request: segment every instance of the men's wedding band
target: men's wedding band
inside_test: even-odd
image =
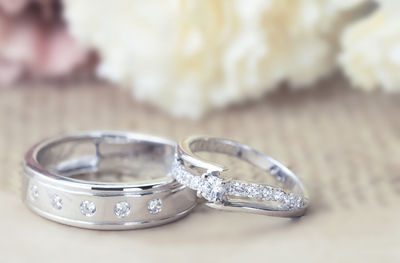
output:
[[[169,174],[173,162],[176,144],[170,141],[151,136],[122,132],[104,132],[96,131],[63,136],[46,140],[32,147],[25,155],[22,192],[24,202],[36,213],[48,219],[69,225],[85,228],[107,230],[113,230],[130,229],[156,226],[176,220],[186,215],[196,206],[197,200],[196,194],[190,189],[185,187],[174,180]],[[74,178],[78,175],[96,174],[97,173],[108,174],[119,178],[123,175],[141,174],[145,179],[126,182],[81,180]]]

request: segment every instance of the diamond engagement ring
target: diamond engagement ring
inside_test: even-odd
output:
[[[219,209],[234,211],[238,211],[284,217],[296,217],[304,215],[308,205],[309,200],[305,190],[301,182],[296,175],[280,163],[266,155],[259,152],[247,146],[231,140],[216,138],[191,136],[181,141],[178,145],[176,159],[172,166],[171,173],[174,178],[180,183],[192,189],[197,191],[197,195],[204,198],[208,206]],[[235,157],[247,162],[263,171],[263,173],[269,173],[277,182],[278,186],[273,186],[251,182],[247,182],[239,180],[234,180],[226,175],[228,168],[222,166],[208,161],[196,154],[198,152],[210,152],[223,154]]]
[[[87,132],[46,140],[32,147],[25,155],[22,192],[24,202],[35,212],[48,219],[69,225],[85,228],[107,230],[117,230],[149,227],[164,224],[178,219],[189,213],[195,206],[197,202],[196,193],[176,182],[168,173],[174,160],[175,144],[170,141],[150,136],[123,132]],[[103,176],[101,180],[97,178]]]

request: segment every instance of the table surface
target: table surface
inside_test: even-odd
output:
[[[171,261],[184,262],[246,261],[283,262],[400,262],[400,227],[397,219],[400,214],[400,96],[395,94],[365,93],[350,88],[339,75],[319,83],[312,88],[300,90],[281,89],[255,102],[249,102],[213,112],[200,120],[175,119],[146,104],[134,101],[127,90],[119,89],[108,84],[91,81],[57,84],[22,84],[18,86],[0,88],[0,208],[0,262],[77,262],[84,261],[109,262]],[[298,174],[308,187],[311,198],[311,206],[306,216],[295,220],[217,211],[200,205],[187,217],[174,223],[150,229],[126,231],[92,231],[57,224],[37,216],[24,207],[18,196],[22,156],[29,146],[46,137],[68,132],[97,129],[126,130],[148,133],[177,140],[189,134],[203,134],[230,138],[247,144],[274,157],[287,165]]]

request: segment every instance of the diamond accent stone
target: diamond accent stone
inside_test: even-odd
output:
[[[267,201],[275,201],[283,204],[283,207],[287,209],[296,209],[300,208],[304,206],[304,200],[302,196],[291,193],[289,194],[280,188],[276,188],[268,185],[263,185],[252,183],[246,183],[239,181],[233,181],[227,184],[227,194],[232,196],[248,198],[257,199]]]
[[[130,213],[131,212],[131,208],[128,202],[124,201],[122,201],[117,203],[116,203],[114,207],[114,211],[115,215],[119,218],[123,218],[127,217]]]
[[[299,208],[303,207],[303,198],[300,196],[295,196],[293,203],[292,209],[293,208]]]
[[[86,200],[82,202],[80,206],[80,210],[82,214],[88,217],[90,217],[94,215],[96,211],[96,207],[95,203],[91,201]]]
[[[285,196],[285,192],[283,190],[279,189],[274,189],[273,192],[273,200],[279,202],[284,202]]]
[[[183,180],[184,175],[183,171],[180,170],[176,170],[173,174],[174,174],[174,177],[180,184]]]
[[[250,184],[246,185],[246,191],[247,197],[252,198],[261,199],[262,197],[262,195],[261,186],[257,184],[251,183],[253,184]]]
[[[188,187],[194,190],[198,190],[202,181],[201,177],[199,176],[195,176],[188,171],[186,169],[178,160],[175,160],[171,168],[171,176],[176,180],[183,185]]]
[[[245,197],[258,199],[262,199],[263,197],[263,186],[255,183],[247,184],[240,181],[232,181],[229,185],[228,189],[228,193],[231,195],[239,197]]]
[[[203,197],[209,201],[215,202],[216,201],[222,201],[225,192],[225,188],[222,179],[212,175],[208,174],[204,176],[205,178],[198,190]]]
[[[229,183],[228,190],[228,194],[231,195],[240,197],[242,196],[246,196],[246,188],[244,183],[239,181],[233,181]]]
[[[290,209],[294,209],[303,207],[304,204],[302,196],[298,196],[292,193],[291,193],[285,198],[284,205],[285,207]]]
[[[180,183],[186,186],[189,186],[193,177],[195,177],[191,174],[186,172],[182,175]]]
[[[193,175],[186,171],[183,165],[178,162],[180,161],[176,160],[175,160],[171,168],[171,173],[172,177],[180,183],[186,186],[188,186],[190,183],[193,176]]]
[[[273,200],[273,191],[272,187],[268,186],[265,186],[262,190],[262,199],[268,201]]]
[[[198,190],[202,182],[202,180],[200,176],[193,176],[193,178],[191,179],[189,187],[194,190]]]
[[[304,205],[305,200],[304,199],[302,196],[298,196],[297,198],[296,207],[298,208],[302,208]]]
[[[52,207],[57,210],[61,210],[63,206],[63,201],[61,197],[56,194],[53,194],[50,198],[50,202]]]
[[[158,198],[156,199],[152,199],[154,200],[149,201],[148,206],[148,211],[152,214],[157,214],[161,212],[162,210],[162,205],[163,207],[162,200]]]
[[[29,191],[29,196],[32,201],[36,201],[38,199],[39,195],[38,187],[35,185],[31,185]]]

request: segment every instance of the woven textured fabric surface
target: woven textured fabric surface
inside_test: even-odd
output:
[[[203,134],[228,138],[245,143],[280,160],[298,174],[308,188],[311,198],[309,214],[301,222],[308,219],[314,223],[303,226],[290,226],[300,233],[312,230],[314,225],[320,224],[316,218],[332,218],[323,228],[340,228],[347,219],[343,216],[352,210],[349,222],[364,222],[363,228],[372,235],[358,237],[353,240],[348,235],[345,240],[358,243],[358,249],[374,245],[374,236],[384,224],[386,230],[396,228],[392,233],[379,234],[377,240],[389,241],[399,237],[399,226],[391,225],[396,222],[385,215],[382,222],[365,222],[364,218],[373,214],[379,219],[382,212],[399,216],[400,186],[400,96],[380,93],[365,93],[348,88],[346,84],[339,76],[317,84],[314,88],[299,90],[282,89],[254,102],[249,102],[222,110],[217,110],[197,121],[173,118],[148,105],[134,101],[128,90],[119,89],[104,83],[79,83],[56,85],[47,84],[23,85],[17,87],[0,89],[0,121],[1,125],[0,148],[0,190],[22,210],[23,205],[13,199],[18,194],[20,166],[25,152],[31,145],[44,138],[64,133],[86,130],[126,130],[157,135],[177,140],[191,134]],[[219,212],[199,207],[191,217],[171,225],[176,230],[181,223],[184,229],[191,232],[190,227],[195,225],[193,217],[197,216],[204,221],[206,213],[211,213],[211,219],[218,217]],[[24,210],[24,215],[28,215],[44,225],[50,224],[54,235],[55,228],[94,235],[99,232],[75,229],[48,222]],[[394,252],[395,244],[388,245],[365,252],[371,254],[370,261],[384,252],[387,259],[397,258]],[[237,226],[242,224],[240,215],[229,213],[220,213],[232,215],[231,223],[217,219],[217,224]],[[243,215],[247,222],[253,218],[256,225],[265,219]],[[237,234],[252,239],[251,232],[243,231]],[[194,236],[206,243],[207,239],[203,233]],[[331,233],[334,241],[340,243],[340,235]],[[331,237],[326,237],[327,242],[322,242],[321,246],[329,246]],[[113,233],[113,238],[128,239],[125,233],[118,237]],[[323,237],[314,236],[314,246]],[[299,251],[304,247],[297,236]],[[271,219],[271,227],[278,224],[276,219]],[[13,221],[12,213],[7,220]],[[325,253],[328,248],[318,250]],[[141,230],[139,236],[148,230]],[[278,238],[276,242],[285,242]],[[188,251],[194,251],[188,246]]]

